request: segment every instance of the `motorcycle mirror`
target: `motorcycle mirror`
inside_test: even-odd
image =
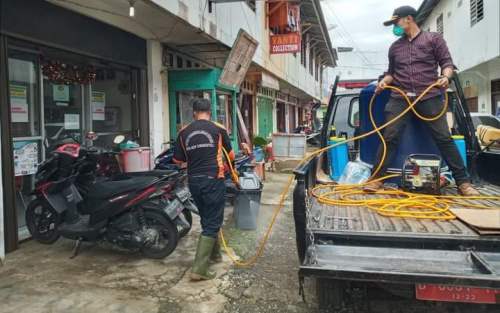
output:
[[[89,140],[93,141],[97,139],[98,137],[98,135],[94,132],[91,131],[87,133],[86,138]]]
[[[114,141],[113,139],[114,144],[118,144],[122,143],[125,139],[125,136],[121,135],[117,135],[114,139]]]

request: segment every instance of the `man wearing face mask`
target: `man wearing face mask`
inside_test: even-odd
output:
[[[388,53],[389,59],[388,70],[378,84],[375,93],[380,93],[385,86],[392,85],[404,90],[410,99],[414,100],[429,86],[437,82],[443,89],[433,88],[416,106],[416,111],[425,116],[436,116],[442,109],[442,94],[447,89],[455,67],[445,41],[440,34],[422,31],[417,24],[415,20],[417,12],[413,7],[403,6],[394,10],[393,15],[390,20],[383,22],[385,26],[393,26],[393,33],[399,38],[391,46]],[[465,196],[476,196],[480,193],[473,187],[463,161],[449,131],[445,115],[437,120],[426,122],[434,140],[440,151],[443,158],[451,169],[458,188],[459,193]],[[409,113],[384,129],[383,135],[387,145],[387,156],[377,176],[380,177],[384,176],[388,165],[398,147],[400,135],[411,117]],[[404,110],[408,105],[401,95],[393,92],[390,99],[385,108],[386,121],[392,120]],[[374,192],[383,186],[383,182],[371,182],[364,187],[365,191]],[[379,164],[382,154],[382,147],[379,147],[375,164]],[[438,76],[438,65],[441,72]]]

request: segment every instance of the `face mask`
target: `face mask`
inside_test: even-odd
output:
[[[398,25],[394,25],[393,30],[393,34],[398,37],[400,37],[404,35],[405,33],[404,29],[400,26]]]

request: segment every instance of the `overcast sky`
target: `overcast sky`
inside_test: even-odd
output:
[[[381,23],[391,17],[393,10],[397,7],[404,5],[410,5],[417,9],[423,1],[419,0],[322,0],[322,5],[327,25],[330,29],[330,35],[334,47],[353,47],[355,52],[345,53],[339,53],[339,65],[333,72],[341,73],[341,79],[375,78],[384,71],[387,65],[387,52],[390,45],[396,38],[392,33],[391,27],[384,27]]]

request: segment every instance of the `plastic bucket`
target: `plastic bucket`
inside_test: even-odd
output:
[[[140,172],[149,171],[151,168],[150,164],[151,160],[151,152],[149,147],[142,147],[136,148],[123,150],[120,154],[120,162],[122,166],[123,171],[127,173],[132,172]]]

